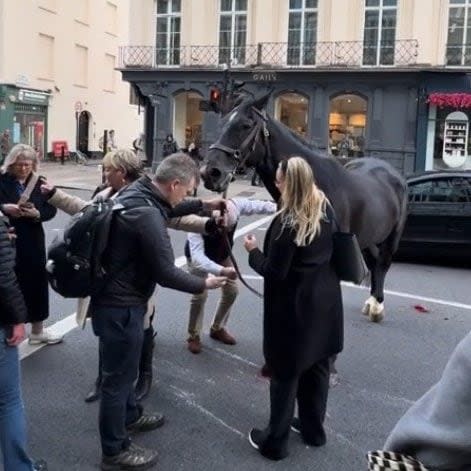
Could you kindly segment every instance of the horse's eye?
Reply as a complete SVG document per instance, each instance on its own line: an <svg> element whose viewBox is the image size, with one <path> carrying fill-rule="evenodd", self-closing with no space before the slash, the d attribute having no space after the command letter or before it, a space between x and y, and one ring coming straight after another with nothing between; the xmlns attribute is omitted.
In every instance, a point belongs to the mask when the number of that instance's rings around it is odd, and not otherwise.
<svg viewBox="0 0 471 471"><path fill-rule="evenodd" d="M252 128L254 124L252 120L244 120L241 124L244 129L248 129Z"/></svg>

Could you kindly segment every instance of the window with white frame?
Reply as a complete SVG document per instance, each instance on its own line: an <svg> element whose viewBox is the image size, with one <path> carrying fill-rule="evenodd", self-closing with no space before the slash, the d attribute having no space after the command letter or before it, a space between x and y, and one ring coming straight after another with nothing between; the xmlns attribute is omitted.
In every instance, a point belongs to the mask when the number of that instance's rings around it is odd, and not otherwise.
<svg viewBox="0 0 471 471"><path fill-rule="evenodd" d="M246 55L247 21L247 0L220 0L219 42L219 63L235 66L245 63Z"/></svg>
<svg viewBox="0 0 471 471"><path fill-rule="evenodd" d="M394 63L397 14L397 0L366 0L365 7L364 37L363 46L363 65L393 65Z"/></svg>
<svg viewBox="0 0 471 471"><path fill-rule="evenodd" d="M156 61L158 65L179 65L180 61L181 19L181 0L157 0L156 40Z"/></svg>
<svg viewBox="0 0 471 471"><path fill-rule="evenodd" d="M291 65L310 65L315 64L316 50L318 14L317 12L318 0L290 0L289 5L288 45L287 63Z"/></svg>
<svg viewBox="0 0 471 471"><path fill-rule="evenodd" d="M471 65L471 0L450 0L449 8L448 31L448 35L446 53L446 61L447 65L467 66Z"/></svg>

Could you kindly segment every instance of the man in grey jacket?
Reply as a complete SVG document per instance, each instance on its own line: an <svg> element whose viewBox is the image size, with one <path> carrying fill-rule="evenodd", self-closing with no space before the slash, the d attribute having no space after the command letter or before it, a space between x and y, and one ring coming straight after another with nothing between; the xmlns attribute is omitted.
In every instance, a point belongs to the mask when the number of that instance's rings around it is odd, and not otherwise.
<svg viewBox="0 0 471 471"><path fill-rule="evenodd" d="M146 469L156 463L157 452L132 445L128 432L139 431L150 431L162 425L165 420L161 414L143 415L142 407L136 403L133 384L137 375L143 336L143 318L146 312L148 300L154 291L156 284L189 293L200 293L205 290L221 287L227 280L223 277L213 277L205 280L189 274L175 266L173 252L167 229L167 221L170 216L180 216L171 210L193 191L197 174L197 169L192 159L184 154L173 154L160 164L153 179L143 177L127 187L116 200L128 209L118 213L114 220L107 252L103 263L110 275L109 281L99 295L92 297L91 303L93 328L102 345L102 390L99 423L103 457L101 466L103 470ZM192 209L197 211L203 203L197 202Z"/></svg>

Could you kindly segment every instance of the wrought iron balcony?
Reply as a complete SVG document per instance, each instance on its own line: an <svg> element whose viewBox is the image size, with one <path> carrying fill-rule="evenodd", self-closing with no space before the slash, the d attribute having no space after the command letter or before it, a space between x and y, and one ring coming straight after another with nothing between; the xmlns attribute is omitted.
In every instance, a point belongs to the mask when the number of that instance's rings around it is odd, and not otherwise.
<svg viewBox="0 0 471 471"><path fill-rule="evenodd" d="M397 40L374 43L365 43L361 41L349 41L302 43L291 44L287 43L261 43L237 47L209 46L184 46L176 48L159 48L151 46L125 46L120 48L119 63L119 68L146 68L150 69L172 67L176 66L194 68L212 68L227 64L235 68L252 68L256 67L275 68L309 68L324 67L347 68L378 67L394 67L415 65L417 61L418 49L418 40Z"/></svg>
<svg viewBox="0 0 471 471"><path fill-rule="evenodd" d="M471 66L471 41L470 43L464 44L448 43L446 46L446 51L445 64L448 66Z"/></svg>

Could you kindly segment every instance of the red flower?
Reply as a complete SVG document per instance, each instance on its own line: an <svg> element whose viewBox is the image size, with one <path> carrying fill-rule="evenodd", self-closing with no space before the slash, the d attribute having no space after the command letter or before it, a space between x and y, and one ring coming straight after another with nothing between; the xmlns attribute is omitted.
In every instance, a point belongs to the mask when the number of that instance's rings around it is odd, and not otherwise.
<svg viewBox="0 0 471 471"><path fill-rule="evenodd" d="M460 109L471 108L471 94L467 93L431 93L428 97L427 102L440 108L443 107L451 107L456 109Z"/></svg>

